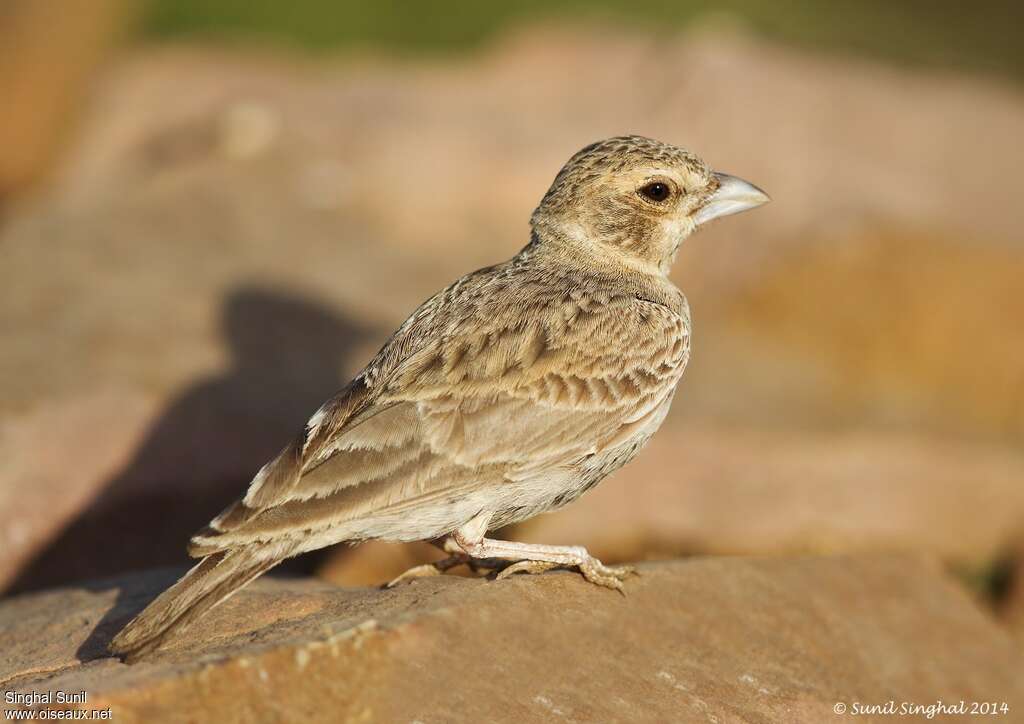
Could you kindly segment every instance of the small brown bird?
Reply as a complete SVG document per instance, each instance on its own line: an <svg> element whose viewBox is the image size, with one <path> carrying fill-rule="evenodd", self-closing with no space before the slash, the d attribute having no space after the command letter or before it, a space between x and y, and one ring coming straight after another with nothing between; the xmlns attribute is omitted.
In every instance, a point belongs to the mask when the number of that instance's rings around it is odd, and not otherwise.
<svg viewBox="0 0 1024 724"><path fill-rule="evenodd" d="M666 277L680 243L702 223L761 205L769 198L746 181L714 171L687 150L642 137L611 138L585 147L567 162L531 217L531 241L509 261L468 274L424 303L407 319L360 374L314 414L297 437L257 473L244 495L192 538L188 553L202 560L144 610L111 641L110 652L132 658L152 650L222 600L286 558L348 540L434 541L452 556L438 563L413 569L396 580L440 572L458 563L505 566L499 576L573 566L594 584L620 589L629 568L605 566L581 547L528 544L485 538L487 531L565 506L632 459L663 422L690 353L690 315L685 297Z"/></svg>

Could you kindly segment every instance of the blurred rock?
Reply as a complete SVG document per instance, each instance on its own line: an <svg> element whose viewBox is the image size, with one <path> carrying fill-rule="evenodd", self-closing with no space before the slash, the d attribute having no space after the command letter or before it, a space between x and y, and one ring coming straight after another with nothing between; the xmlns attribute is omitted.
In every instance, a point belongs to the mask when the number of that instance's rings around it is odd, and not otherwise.
<svg viewBox="0 0 1024 724"><path fill-rule="evenodd" d="M90 88L118 33L126 24L138 6L134 0L67 0L57 3L40 0L6 0L0 10L0 97L5 105L0 131L0 200L11 194L25 191L48 171L64 145Z"/></svg>
<svg viewBox="0 0 1024 724"><path fill-rule="evenodd" d="M1019 290L1024 274L1024 246L974 244L970 235L957 240L941 234L928 235L882 231L839 236L824 234L801 249L790 249L763 265L757 277L735 286L706 308L695 308L697 328L693 361L684 379L682 411L726 421L738 420L768 428L794 424L826 430L863 427L869 424L880 430L906 430L1007 444L1019 450L1024 437L1024 335L1013 330L1024 317L1024 307Z"/></svg>
<svg viewBox="0 0 1024 724"><path fill-rule="evenodd" d="M242 102L228 108L221 120L220 144L222 153L229 159L238 161L253 158L269 150L279 133L280 119L273 108L256 103L246 103Z"/></svg>
<svg viewBox="0 0 1024 724"><path fill-rule="evenodd" d="M1012 551L1012 557L1008 563L1007 581L1006 582L1007 590L1003 592L1003 600L998 603L998 613L1002 622L1014 633L1023 646L1024 644L1024 545L1020 545Z"/></svg>
<svg viewBox="0 0 1024 724"><path fill-rule="evenodd" d="M522 533L592 544L613 557L717 551L913 548L974 562L1024 528L1018 484L1024 427L1024 359L1017 288L1024 271L1015 180L1023 161L1024 101L1016 88L962 76L906 70L785 50L732 33L665 36L560 29L523 32L468 60L402 62L365 58L334 65L246 53L175 48L144 49L115 66L99 86L78 144L50 192L11 206L1 228L0 411L15 465L0 466L0 496L13 501L35 479L30 514L0 507L0 530L18 551L0 568L0 585L23 590L181 560L186 536L215 513L424 298L462 273L511 255L526 239L528 215L563 161L585 142L614 133L639 132L690 145L718 167L750 178L773 193L772 205L705 230L680 252L675 278L691 299L695 322L693 357L672 413L653 448L582 502ZM415 555L403 547L346 550L327 564L336 580L384 580ZM48 432L73 419L57 450Z"/></svg>
<svg viewBox="0 0 1024 724"><path fill-rule="evenodd" d="M551 721L832 721L835 705L977 701L1005 702L1012 713L1024 705L1021 650L930 562L916 557L795 558L791 560L705 559L642 566L641 575L629 581L627 598L593 586L574 573L555 573L496 582L450 578L425 580L393 590L339 589L303 581L261 580L210 613L168 650L130 667L101 655L112 633L173 578L161 573L16 599L0 605L0 638L6 655L0 677L8 691L87 691L86 709L111 707L114 721L250 721L272 715L280 721Z"/></svg>
<svg viewBox="0 0 1024 724"><path fill-rule="evenodd" d="M88 510L102 494L105 482L123 465L141 439L145 424L152 413L152 403L139 395L109 390L97 390L94 394L39 403L31 412L6 418L0 426L0 540L5 554L0 559L0 590L8 584L67 527ZM103 533L106 541L94 539L75 552L84 558L103 559L105 551L123 544L115 524ZM60 561L57 567L63 580L72 579L70 561Z"/></svg>

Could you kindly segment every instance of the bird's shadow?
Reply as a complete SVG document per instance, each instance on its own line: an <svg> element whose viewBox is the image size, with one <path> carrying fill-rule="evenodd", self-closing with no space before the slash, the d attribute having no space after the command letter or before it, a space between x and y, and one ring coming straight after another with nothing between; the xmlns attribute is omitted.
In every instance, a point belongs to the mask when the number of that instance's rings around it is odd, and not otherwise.
<svg viewBox="0 0 1024 724"><path fill-rule="evenodd" d="M319 405L342 386L353 369L353 353L376 335L375 331L314 302L281 291L247 286L229 294L222 308L223 335L230 351L230 366L224 371L195 382L165 407L128 463L103 488L92 504L22 570L7 592L20 593L57 585L108 578L131 570L181 564L187 559L183 550L188 537L242 492L256 470L290 440ZM105 618L122 617L128 601L118 601ZM91 636L81 651L94 659L98 649ZM316 563L308 558L297 565L306 572ZM106 632L102 620L93 633Z"/></svg>
<svg viewBox="0 0 1024 724"><path fill-rule="evenodd" d="M77 660L83 663L110 656L107 650L109 643L115 634L132 618L148 605L163 590L170 586L185 572L185 568L162 568L144 572L116 578L84 582L80 587L95 594L101 594L106 591L115 590L116 596L110 607L94 624L85 640L80 644L75 653Z"/></svg>

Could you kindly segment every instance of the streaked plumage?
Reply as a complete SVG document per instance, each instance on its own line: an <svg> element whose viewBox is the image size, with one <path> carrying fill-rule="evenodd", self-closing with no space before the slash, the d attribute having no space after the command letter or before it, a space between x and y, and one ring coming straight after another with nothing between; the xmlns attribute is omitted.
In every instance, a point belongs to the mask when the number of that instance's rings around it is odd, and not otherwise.
<svg viewBox="0 0 1024 724"><path fill-rule="evenodd" d="M589 580L616 588L625 571L605 567L580 549L489 541L483 533L569 503L634 456L661 424L690 354L690 317L686 300L666 276L679 243L702 221L763 203L767 197L743 182L713 172L691 153L647 138L621 137L594 144L577 153L560 172L531 219L532 241L510 261L465 276L417 308L355 380L314 414L304 430L255 476L245 496L193 537L189 553L203 560L129 624L112 642L111 651L133 657L159 646L166 638L244 584L287 557L346 540L443 540L456 559L493 558L524 562L509 570L537 571L557 565L577 566Z"/></svg>

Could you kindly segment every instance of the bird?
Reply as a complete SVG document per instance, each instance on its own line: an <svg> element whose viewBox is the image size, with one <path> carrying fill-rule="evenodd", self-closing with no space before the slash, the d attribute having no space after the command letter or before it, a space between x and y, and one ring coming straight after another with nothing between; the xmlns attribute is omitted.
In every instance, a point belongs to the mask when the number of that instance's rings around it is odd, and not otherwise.
<svg viewBox="0 0 1024 724"><path fill-rule="evenodd" d="M111 653L131 662L163 646L204 613L284 559L334 544L373 540L434 542L450 556L406 572L391 584L439 573L461 563L499 570L497 577L572 567L593 584L621 591L632 569L605 565L583 548L488 539L487 532L569 504L635 457L663 422L690 355L691 317L686 297L667 277L682 240L711 220L757 207L770 200L763 190L735 176L715 171L689 150L645 137L628 134L591 143L569 158L531 215L529 242L510 260L466 274L413 311L354 380L320 407L284 449L257 472L243 495L191 538L187 552L200 561L123 628L108 645Z"/></svg>

